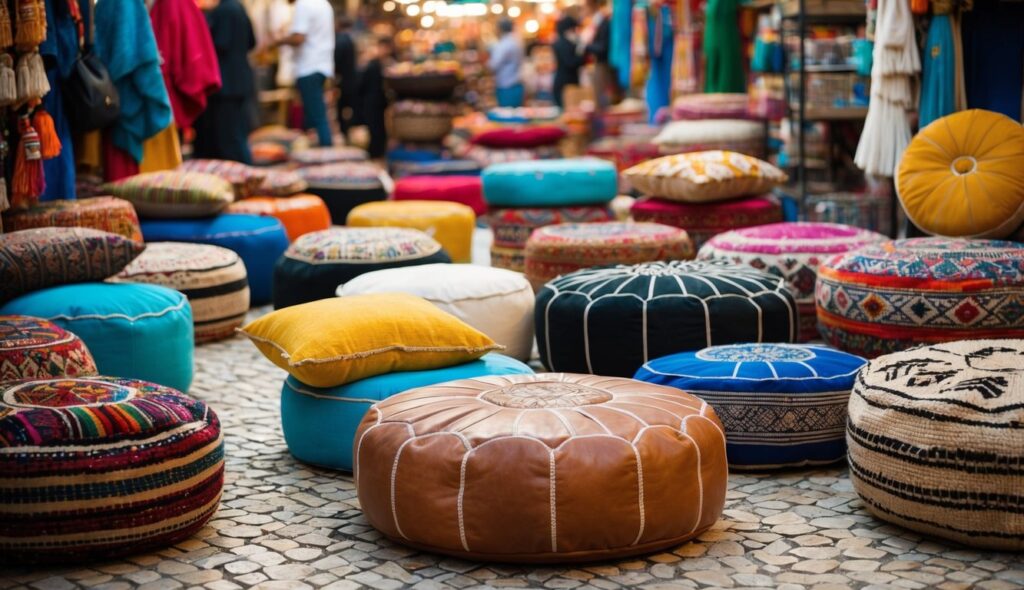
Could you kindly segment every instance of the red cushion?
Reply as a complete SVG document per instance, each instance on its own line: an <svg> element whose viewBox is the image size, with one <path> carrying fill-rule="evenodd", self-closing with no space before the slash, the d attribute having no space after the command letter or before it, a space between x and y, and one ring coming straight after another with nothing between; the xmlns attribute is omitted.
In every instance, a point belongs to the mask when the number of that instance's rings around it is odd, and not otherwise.
<svg viewBox="0 0 1024 590"><path fill-rule="evenodd" d="M498 128L480 132L472 138L473 143L490 147L507 148L531 148L556 144L566 136L566 132L562 127L550 125L537 126Z"/></svg>
<svg viewBox="0 0 1024 590"><path fill-rule="evenodd" d="M407 176L396 181L393 196L393 200L425 200L450 201L464 204L472 208L478 216L487 212L487 206L483 199L481 178L477 176Z"/></svg>

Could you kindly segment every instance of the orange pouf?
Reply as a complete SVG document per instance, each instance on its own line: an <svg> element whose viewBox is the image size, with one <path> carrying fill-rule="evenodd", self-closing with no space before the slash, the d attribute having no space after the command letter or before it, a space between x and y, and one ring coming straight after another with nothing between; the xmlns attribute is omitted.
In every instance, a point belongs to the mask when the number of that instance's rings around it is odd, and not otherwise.
<svg viewBox="0 0 1024 590"><path fill-rule="evenodd" d="M305 234L326 229L331 226L331 217L326 205L322 199L314 195L301 194L291 197L257 197L235 202L228 207L227 212L271 216L279 220L285 228L290 242Z"/></svg>

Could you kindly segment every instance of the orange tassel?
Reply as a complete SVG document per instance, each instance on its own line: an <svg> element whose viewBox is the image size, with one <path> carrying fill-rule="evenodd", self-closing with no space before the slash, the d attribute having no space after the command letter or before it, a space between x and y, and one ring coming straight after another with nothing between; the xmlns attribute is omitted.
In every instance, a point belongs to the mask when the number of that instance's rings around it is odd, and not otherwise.
<svg viewBox="0 0 1024 590"><path fill-rule="evenodd" d="M31 125L27 115L19 119L19 131L21 135L17 151L11 190L11 208L20 209L28 208L37 203L39 198L45 189L45 184L39 138L38 134Z"/></svg>
<svg viewBox="0 0 1024 590"><path fill-rule="evenodd" d="M16 4L15 37L15 43L20 50L30 50L41 44L46 39L47 27L44 0L17 0Z"/></svg>
<svg viewBox="0 0 1024 590"><path fill-rule="evenodd" d="M6 50L14 45L14 40L12 30L12 24L7 2L0 2L0 50Z"/></svg>
<svg viewBox="0 0 1024 590"><path fill-rule="evenodd" d="M56 131L54 122L52 116L44 109L41 106L36 109L32 119L32 125L38 134L40 143L40 150L42 159L47 160L55 158L61 154L62 146L60 139Z"/></svg>
<svg viewBox="0 0 1024 590"><path fill-rule="evenodd" d="M929 0L911 0L910 4L912 13L918 15L923 15L928 14L929 10Z"/></svg>

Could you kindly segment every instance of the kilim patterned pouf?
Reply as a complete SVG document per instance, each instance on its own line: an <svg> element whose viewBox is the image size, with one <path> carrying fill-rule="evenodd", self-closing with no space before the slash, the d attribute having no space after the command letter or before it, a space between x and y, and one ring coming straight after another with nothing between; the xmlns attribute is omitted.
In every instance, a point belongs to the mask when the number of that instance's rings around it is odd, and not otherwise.
<svg viewBox="0 0 1024 590"><path fill-rule="evenodd" d="M665 224L685 229L698 249L711 238L718 234L734 229L780 222L783 220L783 211L781 203L770 194L720 202L701 204L692 204L647 197L638 199L631 209L632 218L637 221L645 221Z"/></svg>
<svg viewBox="0 0 1024 590"><path fill-rule="evenodd" d="M520 249L525 248L528 239L533 231L539 227L564 223L581 223L615 221L615 214L607 205L560 208L531 208L493 209L486 217L494 235L493 246L500 248Z"/></svg>
<svg viewBox="0 0 1024 590"><path fill-rule="evenodd" d="M228 249L209 245L168 242L148 243L146 251L123 270L109 280L113 282L146 283L164 286L179 291L187 297L192 308L195 341L199 343L213 341L233 336L235 328L240 327L249 308L249 290L245 265L236 253Z"/></svg>
<svg viewBox="0 0 1024 590"><path fill-rule="evenodd" d="M334 297L338 287L359 275L378 270L415 265L452 262L449 256L438 242L421 231L405 228L357 228L335 227L330 229L308 234L295 241L278 260L274 269L273 303L276 309L327 298Z"/></svg>
<svg viewBox="0 0 1024 590"><path fill-rule="evenodd" d="M604 204L611 200L617 193L617 173L613 164L596 158L568 159L514 162L491 165L485 169L482 175L484 198L491 207L563 207Z"/></svg>
<svg viewBox="0 0 1024 590"><path fill-rule="evenodd" d="M481 377L415 389L373 405L356 434L355 475L359 503L369 523L395 542L461 558L501 562L587 562L647 553L681 544L711 527L722 513L727 485L725 442L720 422L707 402L674 389L627 379L568 374Z"/></svg>
<svg viewBox="0 0 1024 590"><path fill-rule="evenodd" d="M1013 242L938 238L918 238L886 242L847 253L825 261L819 269L816 296L819 330L826 342L838 348L871 358L921 344L984 338L1016 338L1024 336L1024 246Z"/></svg>
<svg viewBox="0 0 1024 590"><path fill-rule="evenodd" d="M47 320L23 315L0 315L0 382L16 380L67 376L71 377L95 375L97 371L94 359L83 341L74 334Z"/></svg>
<svg viewBox="0 0 1024 590"><path fill-rule="evenodd" d="M11 382L0 386L0 561L11 563L101 560L161 548L188 538L204 526L219 506L224 476L223 443L219 421L215 413L203 403L164 386L137 380L109 377L90 377Z"/></svg>
<svg viewBox="0 0 1024 590"><path fill-rule="evenodd" d="M536 333L541 361L549 370L632 377L644 363L655 358L716 345L757 342L794 342L798 334L798 308L785 280L752 268L723 262L672 261L603 267L583 270L562 276L546 284L538 293L535 309Z"/></svg>
<svg viewBox="0 0 1024 590"><path fill-rule="evenodd" d="M822 346L765 343L716 346L697 351L677 354L649 361L634 375L637 380L674 387L697 396L712 406L722 421L725 430L730 468L756 470L809 466L836 462L846 458L845 428L849 396L857 373L866 362L862 358Z"/></svg>
<svg viewBox="0 0 1024 590"><path fill-rule="evenodd" d="M132 204L127 200L103 196L76 200L59 200L40 203L26 210L12 210L5 213L3 220L5 232L44 227L85 227L117 234L136 241L142 241L142 235L139 225L139 219Z"/></svg>
<svg viewBox="0 0 1024 590"><path fill-rule="evenodd" d="M351 210L347 219L347 225L353 227L398 227L418 229L437 240L448 253L454 263L471 263L473 236L475 225L475 215L471 207L459 203L447 201L382 201L359 205Z"/></svg>
<svg viewBox="0 0 1024 590"><path fill-rule="evenodd" d="M337 225L344 224L349 212L356 206L364 203L386 199L390 190L391 181L386 173L373 164L365 162L344 162L307 167L299 170L300 175L309 185L308 192L322 198L330 211L332 222Z"/></svg>
<svg viewBox="0 0 1024 590"><path fill-rule="evenodd" d="M290 376L286 380L282 388L281 407L282 431L291 454L301 461L323 467L351 471L353 467L353 440L358 426L373 403L418 387L425 387L454 380L496 375L532 374L533 370L523 363L502 355L492 353L472 362L439 369L414 371L400 371L367 378L332 388L318 388L307 385Z"/></svg>
<svg viewBox="0 0 1024 590"><path fill-rule="evenodd" d="M525 251L521 248L504 248L493 245L490 249L490 263L492 267L522 273L525 271Z"/></svg>
<svg viewBox="0 0 1024 590"><path fill-rule="evenodd" d="M1024 472L1021 468L1024 442L1024 340L976 340L939 344L887 355L873 360L859 375L850 400L847 436L851 481L864 504L876 517L928 534L987 549L1019 551L1024 549Z"/></svg>
<svg viewBox="0 0 1024 590"><path fill-rule="evenodd" d="M482 184L479 176L453 176L408 176L396 181L393 199L397 201L422 200L431 201L450 201L464 204L472 208L477 215L483 215L487 210L486 204L483 200L482 193Z"/></svg>
<svg viewBox="0 0 1024 590"><path fill-rule="evenodd" d="M536 291L554 277L585 268L610 264L631 264L661 260L680 260L693 259L695 252L692 243L684 230L654 223L634 223L609 222L603 223L563 224L543 227L534 231L527 243L525 250L525 275Z"/></svg>
<svg viewBox="0 0 1024 590"><path fill-rule="evenodd" d="M286 230L289 240L293 241L304 234L329 228L331 224L331 219L329 211L321 198L314 195L300 195L289 197L257 197L235 202L228 206L227 212L275 217L280 221Z"/></svg>
<svg viewBox="0 0 1024 590"><path fill-rule="evenodd" d="M817 321L814 296L818 265L831 257L868 245L886 241L887 237L873 232L839 224L815 223L779 223L730 231L714 237L703 246L698 254L700 260L724 260L757 268L786 279L800 307L801 324L800 339L806 341L818 338Z"/></svg>

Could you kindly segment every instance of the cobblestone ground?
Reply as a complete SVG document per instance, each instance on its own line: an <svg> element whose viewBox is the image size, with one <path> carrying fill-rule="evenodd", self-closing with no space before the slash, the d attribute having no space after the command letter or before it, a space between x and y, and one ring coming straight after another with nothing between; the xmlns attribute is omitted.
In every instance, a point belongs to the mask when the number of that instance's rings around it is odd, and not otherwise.
<svg viewBox="0 0 1024 590"><path fill-rule="evenodd" d="M818 589L858 587L1005 589L1024 587L1024 560L1019 556L981 552L941 544L875 520L861 508L843 467L761 476L731 475L725 512L715 527L693 542L647 558L563 568L475 564L410 550L390 543L369 527L360 512L351 476L305 466L289 456L279 424L279 392L285 373L268 362L245 339L237 338L197 349L197 374L191 393L209 403L221 417L226 441L227 481L220 510L198 536L158 553L84 567L0 571L0 589L29 587L41 590L85 588L158 590L181 588L219 590L256 589L441 588L527 587L557 589L582 588L741 588Z"/></svg>

